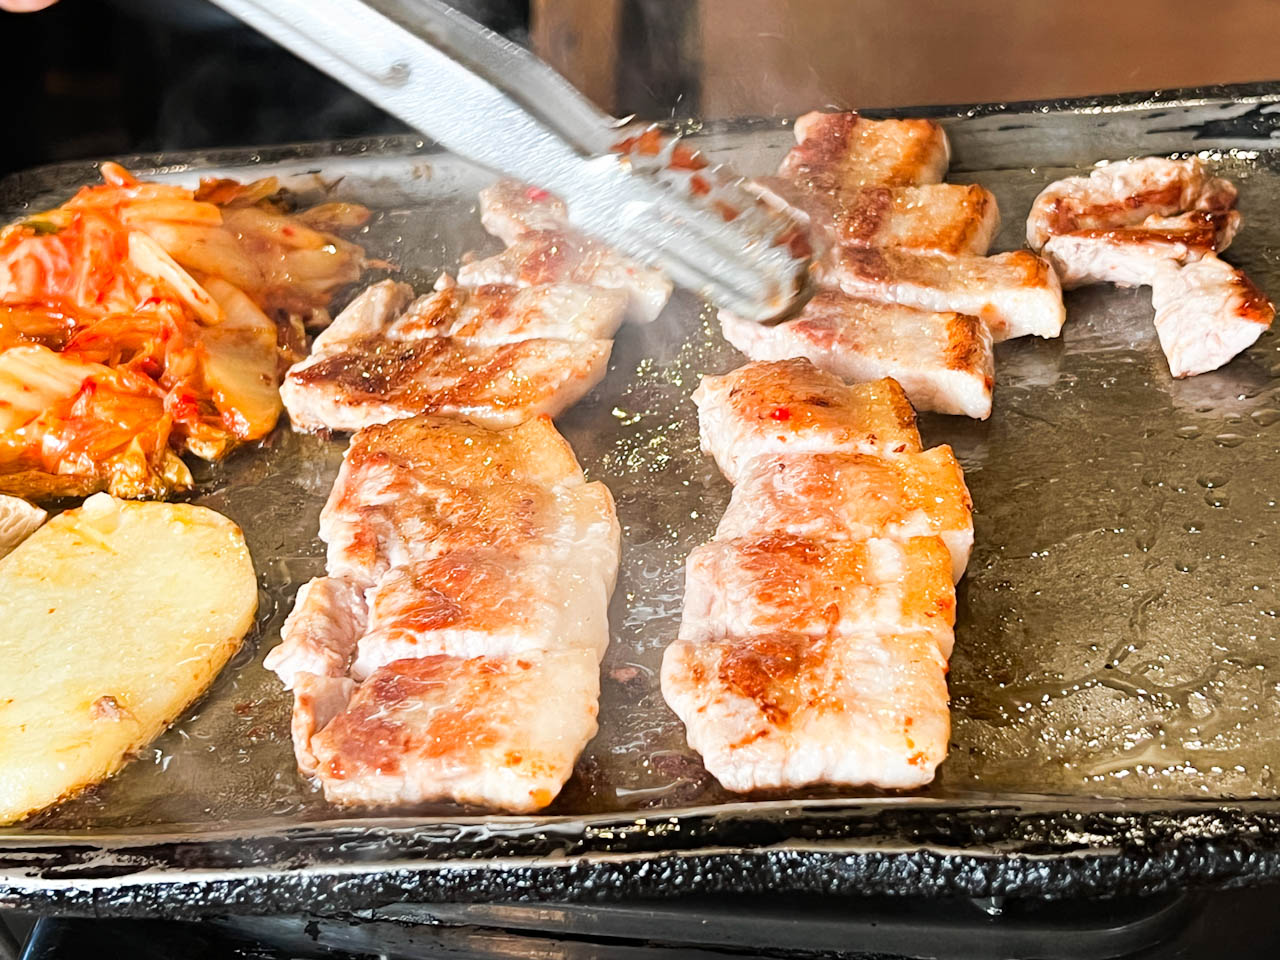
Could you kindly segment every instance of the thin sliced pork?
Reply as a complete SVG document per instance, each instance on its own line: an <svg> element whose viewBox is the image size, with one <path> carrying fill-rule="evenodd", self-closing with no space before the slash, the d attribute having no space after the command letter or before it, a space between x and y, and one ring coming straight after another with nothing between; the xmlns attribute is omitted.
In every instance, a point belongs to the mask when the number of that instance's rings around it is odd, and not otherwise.
<svg viewBox="0 0 1280 960"><path fill-rule="evenodd" d="M840 378L819 369L806 359L749 363L723 376L706 376L692 396L698 408L702 450L712 456L725 477L736 484L750 460L765 454L826 453L838 452L884 454L921 451L921 444L914 411L896 380L886 379L864 384L846 385Z"/></svg>
<svg viewBox="0 0 1280 960"><path fill-rule="evenodd" d="M1242 271L1214 256L1208 256L1183 267L1170 267L1156 278L1152 288L1156 330L1172 375L1177 378L1192 376L1219 368L1255 342L1274 320L1275 308Z"/></svg>
<svg viewBox="0 0 1280 960"><path fill-rule="evenodd" d="M870 186L907 186L937 183L943 179L950 161L950 150L945 133L937 123L922 119L869 120L854 112L826 113L815 111L799 117L793 126L797 144L782 162L780 174L815 191L827 192Z"/></svg>
<svg viewBox="0 0 1280 960"><path fill-rule="evenodd" d="M920 453L900 454L887 458L854 453L808 454L760 457L750 462L734 489L733 495L716 531L717 540L764 537L771 534L832 540L860 541L875 538L905 539L938 535L950 552L954 582L964 574L973 540L972 504L959 463L949 446L938 446Z"/></svg>
<svg viewBox="0 0 1280 960"><path fill-rule="evenodd" d="M752 360L765 361L802 357L845 380L868 381L891 377L900 384L914 408L985 419L990 415L995 371L991 334L986 324L974 317L952 312L939 313L851 297L841 291L826 289L815 294L796 318L771 326L744 320L722 310L719 315L724 337Z"/></svg>
<svg viewBox="0 0 1280 960"><path fill-rule="evenodd" d="M676 641L665 652L661 674L664 697L686 727L689 745L700 754L707 769L728 790L745 791L816 784L869 784L888 789L908 789L927 785L946 753L950 729L945 659L926 633L845 638L768 634L695 643Z"/></svg>
<svg viewBox="0 0 1280 960"><path fill-rule="evenodd" d="M879 539L856 541L821 540L775 533L751 538L717 539L695 548L687 559L684 604L679 639L688 642L776 633L818 636L924 632L933 637L944 657L952 651L955 604L950 557L939 537L924 537L898 541Z"/></svg>
<svg viewBox="0 0 1280 960"><path fill-rule="evenodd" d="M1029 335L1049 338L1059 336L1065 317L1059 280L1047 262L1026 250L1008 252L989 257L949 256L846 247L835 250L821 271L823 281L839 286L848 296L897 303L928 311L957 312L978 317L988 325L994 341Z"/></svg>

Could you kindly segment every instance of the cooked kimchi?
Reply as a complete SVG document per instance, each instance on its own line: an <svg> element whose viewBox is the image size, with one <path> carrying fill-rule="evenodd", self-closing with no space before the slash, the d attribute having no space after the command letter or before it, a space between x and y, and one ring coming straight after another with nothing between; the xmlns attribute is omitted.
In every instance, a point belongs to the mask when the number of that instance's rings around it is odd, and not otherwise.
<svg viewBox="0 0 1280 960"><path fill-rule="evenodd" d="M323 325L334 293L359 277L366 264L362 249L334 232L364 222L369 212L355 205L331 203L291 214L273 177L247 184L207 179L196 192L174 185L139 181L117 164L102 164L103 185L86 187L59 207L0 229L0 491L36 499L85 495L103 488L121 497L158 497L186 489L193 481L181 453L216 461L238 444L255 441L273 429L281 409L278 387L282 370L297 357L306 326Z"/></svg>

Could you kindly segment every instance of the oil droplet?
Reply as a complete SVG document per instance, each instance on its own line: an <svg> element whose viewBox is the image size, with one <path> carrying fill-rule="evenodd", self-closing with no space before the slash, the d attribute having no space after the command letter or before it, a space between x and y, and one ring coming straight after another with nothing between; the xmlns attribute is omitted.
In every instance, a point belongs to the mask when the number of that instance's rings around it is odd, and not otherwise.
<svg viewBox="0 0 1280 960"><path fill-rule="evenodd" d="M1280 420L1280 410L1270 409L1261 409L1253 411L1249 417L1260 427L1269 427Z"/></svg>
<svg viewBox="0 0 1280 960"><path fill-rule="evenodd" d="M1197 477L1197 482L1202 486L1208 489L1213 489L1225 486L1229 478L1222 475L1212 474Z"/></svg>
<svg viewBox="0 0 1280 960"><path fill-rule="evenodd" d="M1232 448L1238 446L1244 442L1246 438L1240 434L1232 433L1222 433L1214 437L1214 442L1218 445L1222 447Z"/></svg>
<svg viewBox="0 0 1280 960"><path fill-rule="evenodd" d="M1195 565L1189 561L1184 560L1175 561L1175 569L1180 572L1185 573L1189 573L1195 571Z"/></svg>
<svg viewBox="0 0 1280 960"><path fill-rule="evenodd" d="M1179 437L1185 439L1193 439L1201 435L1201 430L1198 426L1190 425L1179 428L1175 433Z"/></svg>
<svg viewBox="0 0 1280 960"><path fill-rule="evenodd" d="M1224 494L1209 492L1205 497L1205 503L1214 508L1219 509L1227 507L1229 503L1228 499Z"/></svg>
<svg viewBox="0 0 1280 960"><path fill-rule="evenodd" d="M1185 531L1191 534L1198 534L1202 532L1202 528L1194 522L1187 522L1183 527Z"/></svg>

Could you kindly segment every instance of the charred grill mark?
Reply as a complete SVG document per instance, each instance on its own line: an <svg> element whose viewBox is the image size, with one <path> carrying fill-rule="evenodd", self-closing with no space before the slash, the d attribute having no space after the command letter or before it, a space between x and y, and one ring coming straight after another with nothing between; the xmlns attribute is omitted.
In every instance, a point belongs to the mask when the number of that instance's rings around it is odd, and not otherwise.
<svg viewBox="0 0 1280 960"><path fill-rule="evenodd" d="M841 197L837 223L841 240L859 246L868 245L881 230L893 207L893 193L888 187L874 187L857 190L848 197Z"/></svg>
<svg viewBox="0 0 1280 960"><path fill-rule="evenodd" d="M951 314L946 325L945 365L949 369L962 371L975 370L980 367L984 356L982 322L979 318L964 314Z"/></svg>

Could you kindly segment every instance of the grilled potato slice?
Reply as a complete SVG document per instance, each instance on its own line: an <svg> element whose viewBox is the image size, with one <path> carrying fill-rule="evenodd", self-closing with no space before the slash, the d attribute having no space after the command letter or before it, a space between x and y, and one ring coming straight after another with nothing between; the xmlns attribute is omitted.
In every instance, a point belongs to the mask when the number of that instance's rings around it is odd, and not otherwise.
<svg viewBox="0 0 1280 960"><path fill-rule="evenodd" d="M20 819L112 774L204 692L251 627L257 605L256 577L242 534L233 522L209 509L193 505L122 501L97 493L80 508L56 516L0 561L0 704L0 825Z"/></svg>

